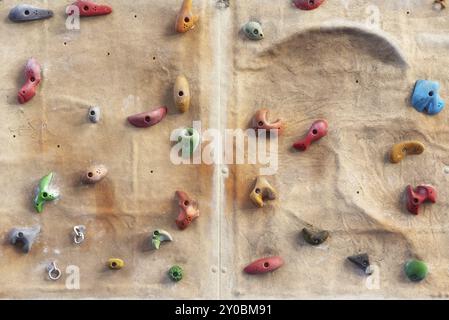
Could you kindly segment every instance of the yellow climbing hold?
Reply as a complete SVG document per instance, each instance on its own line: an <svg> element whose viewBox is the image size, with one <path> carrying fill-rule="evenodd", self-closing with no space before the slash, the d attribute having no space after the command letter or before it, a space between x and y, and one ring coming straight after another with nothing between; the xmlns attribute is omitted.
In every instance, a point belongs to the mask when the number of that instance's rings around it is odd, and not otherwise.
<svg viewBox="0 0 449 320"><path fill-rule="evenodd" d="M401 161L406 155L415 155L423 153L424 149L424 145L421 143L417 141L406 141L404 142L398 143L393 146L391 150L390 159L391 163L397 163Z"/></svg>
<svg viewBox="0 0 449 320"><path fill-rule="evenodd" d="M174 98L175 104L179 111L183 113L187 112L189 110L191 97L190 93L189 84L186 78L182 75L181 75L179 76L178 76L175 82L174 89Z"/></svg>
<svg viewBox="0 0 449 320"><path fill-rule="evenodd" d="M124 261L120 259L116 258L112 258L108 260L108 266L109 268L114 270L118 270L124 267Z"/></svg>

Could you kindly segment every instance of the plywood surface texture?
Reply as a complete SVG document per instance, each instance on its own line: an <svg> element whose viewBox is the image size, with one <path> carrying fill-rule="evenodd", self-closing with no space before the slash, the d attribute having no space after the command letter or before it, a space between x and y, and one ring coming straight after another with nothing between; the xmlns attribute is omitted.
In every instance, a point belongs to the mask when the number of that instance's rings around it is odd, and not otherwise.
<svg viewBox="0 0 449 320"><path fill-rule="evenodd" d="M431 0L328 0L317 10L306 12L294 8L288 0L230 0L230 8L220 9L213 0L194 0L194 11L201 16L197 27L185 34L174 34L174 24L181 0L107 0L115 12L105 17L81 19L81 30L66 30L65 1L27 1L31 4L53 9L56 15L50 20L19 24L8 21L8 11L20 1L4 0L0 2L0 97L3 120L0 125L1 153L0 231L5 237L0 249L0 298L209 298L244 299L285 298L449 298L448 191L449 137L447 109L432 117L419 113L409 104L416 79L439 80L443 99L448 96L449 10L434 10ZM278 171L268 178L280 196L262 209L255 208L248 197L261 165L175 165L170 162L170 133L176 128L191 125L193 120L200 120L204 129L246 128L255 111L265 106L273 117L286 121L286 132L279 138ZM404 191L407 184L432 183L440 193L438 203L424 206L416 217L405 210ZM43 80L35 98L26 105L18 105L16 95L23 82L23 68L29 57L35 57L43 67ZM40 177L54 170L62 198L46 206L43 214L36 214L32 208L33 190ZM174 222L178 212L174 194L177 189L185 190L200 202L201 215L186 231L179 231ZM7 243L6 236L11 227L41 225L43 231L29 254L24 254ZM313 121L320 118L329 120L329 135L304 153L291 151L292 143L305 134ZM137 129L128 124L125 117L165 104L170 112L163 122L149 129ZM45 268L54 259L62 269L72 264L80 267L80 290L67 290L64 278L56 282L47 279ZM248 276L241 271L249 262L267 255L282 255L286 264L274 273L260 277ZM193 99L189 113L179 114L172 101L172 87L177 75L183 73L189 78ZM423 155L409 157L397 165L388 162L388 151L394 143L415 138L427 146ZM346 256L367 251L380 279L374 286L346 260ZM431 269L428 278L419 284L408 282L402 271L405 260L414 257L425 260ZM331 238L318 248L305 244L298 234L307 222L331 231ZM79 184L79 173L94 163L104 163L110 170L105 180L93 187ZM150 233L158 227L170 231L176 240L157 251L145 249ZM257 42L247 40L239 30L250 18L260 21L266 38ZM71 232L74 225L87 225L87 240L80 246L72 245ZM182 282L174 284L166 277L167 269L174 264L182 265L186 274ZM102 108L102 121L91 125L85 118L91 104ZM126 268L113 273L104 265L111 256L125 259Z"/></svg>

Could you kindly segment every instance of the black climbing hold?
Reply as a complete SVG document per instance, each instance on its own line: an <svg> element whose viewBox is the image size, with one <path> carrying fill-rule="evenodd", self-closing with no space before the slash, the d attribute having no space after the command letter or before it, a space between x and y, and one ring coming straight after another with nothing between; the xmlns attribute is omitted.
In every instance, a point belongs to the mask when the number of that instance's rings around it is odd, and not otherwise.
<svg viewBox="0 0 449 320"><path fill-rule="evenodd" d="M319 245L326 241L329 236L329 232L325 230L320 230L313 227L309 228L305 228L302 230L302 234L306 242L312 245Z"/></svg>
<svg viewBox="0 0 449 320"><path fill-rule="evenodd" d="M364 253L363 254L353 255L354 256L349 256L348 259L350 261L361 269L367 274L370 274L371 272L370 263L368 254Z"/></svg>

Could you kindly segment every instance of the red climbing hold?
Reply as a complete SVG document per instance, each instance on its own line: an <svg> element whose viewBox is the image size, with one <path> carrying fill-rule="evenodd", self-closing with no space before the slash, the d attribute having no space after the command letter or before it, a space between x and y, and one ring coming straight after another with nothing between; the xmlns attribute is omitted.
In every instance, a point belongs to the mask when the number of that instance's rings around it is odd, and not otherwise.
<svg viewBox="0 0 449 320"><path fill-rule="evenodd" d="M166 116L167 112L167 107L163 106L158 108L151 111L141 113L133 115L128 117L128 121L134 126L144 128L152 126L160 122Z"/></svg>
<svg viewBox="0 0 449 320"><path fill-rule="evenodd" d="M417 216L420 205L425 202L428 201L435 203L437 198L437 193L436 189L432 186L428 185L419 185L414 189L409 185L406 190L407 196L407 207L408 211Z"/></svg>
<svg viewBox="0 0 449 320"><path fill-rule="evenodd" d="M296 7L302 10L313 10L319 7L324 1L325 0L294 0L293 2Z"/></svg>
<svg viewBox="0 0 449 320"><path fill-rule="evenodd" d="M176 218L176 223L179 229L183 230L187 228L191 223L195 219L199 216L199 212L198 205L197 201L190 198L185 192L181 191L176 191L176 195L178 199L179 210L179 214L177 220Z"/></svg>
<svg viewBox="0 0 449 320"><path fill-rule="evenodd" d="M35 96L37 88L41 80L41 68L37 61L33 58L30 58L27 63L25 69L25 76L26 82L20 90L18 94L18 100L20 104L24 104L30 100Z"/></svg>
<svg viewBox="0 0 449 320"><path fill-rule="evenodd" d="M95 3L90 1L85 1L79 0L76 2L72 4L76 6L79 8L80 16L95 16L106 15L112 13L112 9L110 6L104 5L99 5Z"/></svg>
<svg viewBox="0 0 449 320"><path fill-rule="evenodd" d="M272 256L274 257L269 257L260 259L253 262L251 264L244 268L244 272L245 272L249 274L260 274L264 273L271 272L279 268L284 264L284 260L279 256Z"/></svg>
<svg viewBox="0 0 449 320"><path fill-rule="evenodd" d="M327 135L328 129L328 123L324 120L316 120L312 125L306 137L294 143L293 147L298 150L303 151L307 150L311 143L316 141Z"/></svg>

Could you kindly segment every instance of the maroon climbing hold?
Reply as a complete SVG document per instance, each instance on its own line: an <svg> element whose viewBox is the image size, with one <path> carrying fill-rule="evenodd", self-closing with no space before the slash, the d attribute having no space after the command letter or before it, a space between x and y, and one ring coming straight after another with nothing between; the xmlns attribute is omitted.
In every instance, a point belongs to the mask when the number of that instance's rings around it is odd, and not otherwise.
<svg viewBox="0 0 449 320"><path fill-rule="evenodd" d="M319 7L324 1L325 0L294 0L293 2L296 7L302 10L313 10Z"/></svg>
<svg viewBox="0 0 449 320"><path fill-rule="evenodd" d="M406 190L407 198L407 208L410 213L417 215L418 211L421 204L427 201L435 203L437 198L437 193L436 189L432 186L428 185L419 185L414 189L409 185Z"/></svg>
<svg viewBox="0 0 449 320"><path fill-rule="evenodd" d="M72 4L76 6L79 8L80 16L95 16L106 15L112 13L112 9L110 6L104 5L99 5L95 3L90 1L85 1L79 0Z"/></svg>
<svg viewBox="0 0 449 320"><path fill-rule="evenodd" d="M328 123L324 120L316 120L312 125L306 137L294 143L293 147L298 150L303 151L307 150L311 143L316 141L327 135L328 131Z"/></svg>
<svg viewBox="0 0 449 320"><path fill-rule="evenodd" d="M199 212L198 205L197 201L190 198L185 192L181 191L176 191L176 196L178 199L179 212L178 217L176 220L176 223L179 229L183 230L187 228L191 223L195 219L199 216Z"/></svg>
<svg viewBox="0 0 449 320"><path fill-rule="evenodd" d="M134 126L144 128L152 126L160 122L166 116L167 112L167 107L163 106L155 109L151 111L141 113L133 115L128 117L128 121Z"/></svg>
<svg viewBox="0 0 449 320"><path fill-rule="evenodd" d="M26 79L25 83L18 93L18 100L20 104L24 104L30 100L35 96L37 88L41 80L41 68L37 61L33 58L30 58L27 63L25 69L25 79Z"/></svg>
<svg viewBox="0 0 449 320"><path fill-rule="evenodd" d="M271 272L279 268L284 264L284 260L279 256L272 256L274 257L269 257L260 259L253 262L246 267L244 269L245 272L249 274L260 274L264 273Z"/></svg>

